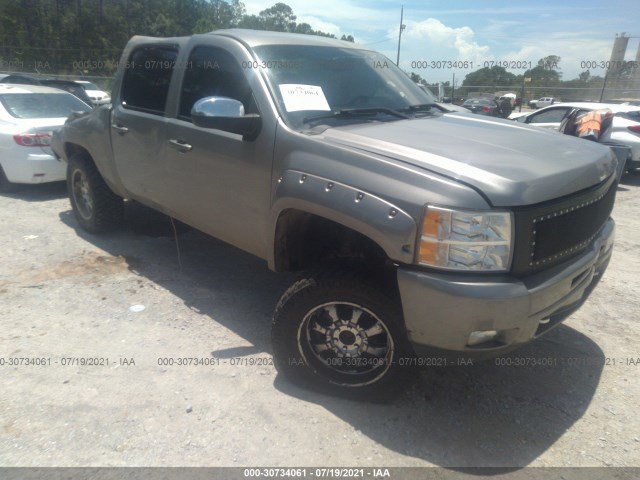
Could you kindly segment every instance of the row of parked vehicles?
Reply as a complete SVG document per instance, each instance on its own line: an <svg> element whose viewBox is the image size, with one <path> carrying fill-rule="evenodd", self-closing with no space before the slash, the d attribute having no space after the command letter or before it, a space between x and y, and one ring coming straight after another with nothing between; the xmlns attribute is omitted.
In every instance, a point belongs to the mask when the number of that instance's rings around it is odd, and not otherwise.
<svg viewBox="0 0 640 480"><path fill-rule="evenodd" d="M572 125L581 118L593 112L600 112L605 119L598 132L597 136L589 136L588 139L615 146L617 144L627 147L624 157L621 161L621 172L637 173L640 168L640 106L625 104L590 102L566 102L552 104L532 112L513 112L509 118L518 122L550 130L559 131L567 135L578 136Z"/></svg>
<svg viewBox="0 0 640 480"><path fill-rule="evenodd" d="M640 106L627 104L592 102L560 102L556 99L551 97L544 97L532 102L536 111L512 112L513 102L509 103L509 98L470 98L464 101L462 107L476 114L513 120L517 122L560 132L568 135L579 136L575 130L570 127L583 116L595 111L602 112L603 117L607 119L598 132L597 138L593 134L587 138L618 148L616 153L620 158L620 167L621 175L625 172L637 173L640 168Z"/></svg>

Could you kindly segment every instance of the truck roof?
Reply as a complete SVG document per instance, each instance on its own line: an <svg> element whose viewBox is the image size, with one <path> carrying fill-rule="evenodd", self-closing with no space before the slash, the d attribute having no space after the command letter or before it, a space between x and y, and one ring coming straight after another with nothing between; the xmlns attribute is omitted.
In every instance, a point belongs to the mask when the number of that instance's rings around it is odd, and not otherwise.
<svg viewBox="0 0 640 480"><path fill-rule="evenodd" d="M233 38L251 47L267 45L288 45L328 46L346 48L363 48L351 42L314 35L304 34L288 33L234 28L236 29L225 29L217 30L204 35L219 35Z"/></svg>
<svg viewBox="0 0 640 480"><path fill-rule="evenodd" d="M248 49L268 45L293 45L331 47L335 47L345 49L368 49L352 42L314 35L255 30L234 28L235 29L222 29L202 34L195 34L190 36L174 37L154 37L137 35L132 37L127 44L127 49L135 48L138 46L150 43L156 43L170 44L184 46L188 44L192 38L206 39L207 37L218 36L230 38L237 41L242 44Z"/></svg>

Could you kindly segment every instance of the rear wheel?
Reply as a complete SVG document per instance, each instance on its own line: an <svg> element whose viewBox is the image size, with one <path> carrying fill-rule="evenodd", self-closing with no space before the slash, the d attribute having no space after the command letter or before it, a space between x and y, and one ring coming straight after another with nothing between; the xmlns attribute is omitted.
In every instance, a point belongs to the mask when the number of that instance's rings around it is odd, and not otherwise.
<svg viewBox="0 0 640 480"><path fill-rule="evenodd" d="M82 228L92 233L98 233L110 230L120 223L123 217L124 207L122 198L113 193L104 181L99 172L91 160L80 154L75 154L69 160L67 171L67 187L71 203L75 216Z"/></svg>
<svg viewBox="0 0 640 480"><path fill-rule="evenodd" d="M398 298L364 276L343 270L328 272L311 276L296 283L285 293L277 306L273 321L272 338L276 368L290 379L309 386L324 387L339 393L372 399L386 399L398 393L410 379L403 359L411 353L402 324L402 314Z"/></svg>

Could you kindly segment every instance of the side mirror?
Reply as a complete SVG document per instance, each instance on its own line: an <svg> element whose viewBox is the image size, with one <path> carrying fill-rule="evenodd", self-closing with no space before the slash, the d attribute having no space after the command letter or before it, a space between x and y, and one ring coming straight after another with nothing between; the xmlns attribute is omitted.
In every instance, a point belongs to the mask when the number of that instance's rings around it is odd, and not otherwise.
<svg viewBox="0 0 640 480"><path fill-rule="evenodd" d="M196 126L204 128L216 129L253 138L258 134L261 126L261 119L260 115L254 114L245 115L245 110L243 104L237 100L225 97L206 97L197 101L194 105L191 111L191 119Z"/></svg>

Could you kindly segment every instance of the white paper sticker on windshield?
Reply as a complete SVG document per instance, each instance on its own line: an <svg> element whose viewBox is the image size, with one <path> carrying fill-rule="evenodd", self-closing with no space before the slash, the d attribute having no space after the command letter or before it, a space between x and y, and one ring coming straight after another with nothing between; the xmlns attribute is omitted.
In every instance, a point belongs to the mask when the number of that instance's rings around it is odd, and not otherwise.
<svg viewBox="0 0 640 480"><path fill-rule="evenodd" d="M287 111L291 112L309 110L315 110L330 111L330 107L320 86L296 84L281 84L279 87Z"/></svg>

